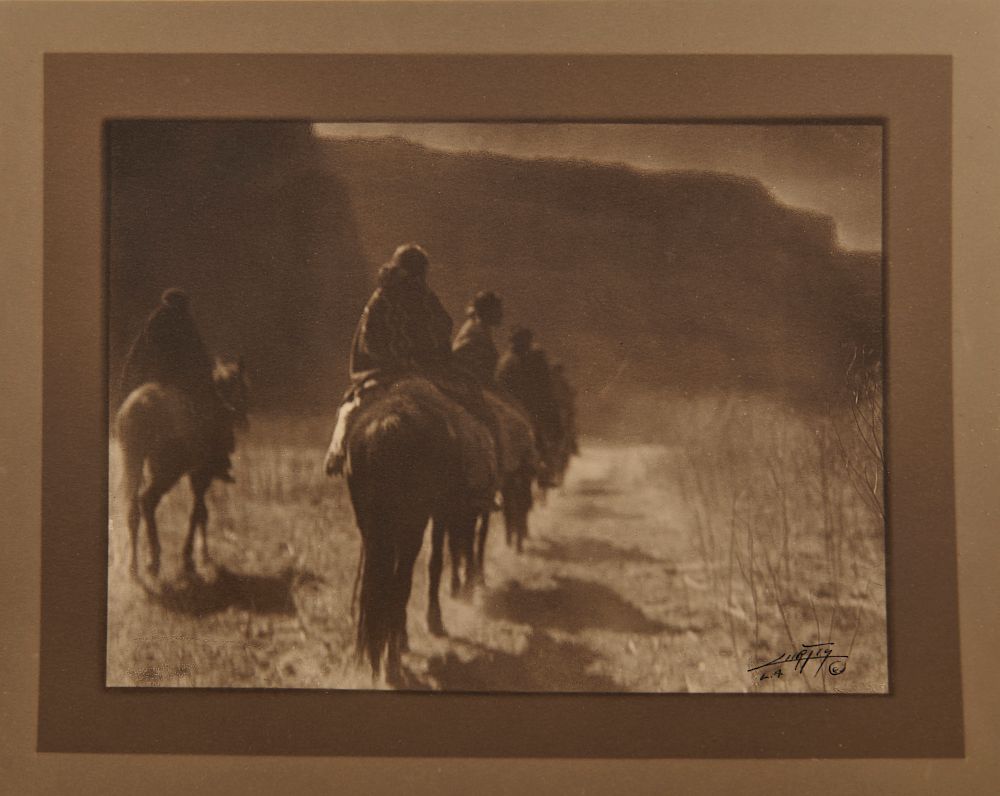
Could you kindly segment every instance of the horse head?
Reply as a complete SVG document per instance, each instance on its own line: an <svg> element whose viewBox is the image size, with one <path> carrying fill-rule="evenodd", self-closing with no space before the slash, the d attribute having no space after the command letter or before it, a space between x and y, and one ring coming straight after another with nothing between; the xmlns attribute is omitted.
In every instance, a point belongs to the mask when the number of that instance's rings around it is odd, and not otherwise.
<svg viewBox="0 0 1000 796"><path fill-rule="evenodd" d="M218 359L215 364L213 378L218 395L224 404L230 411L236 426L242 429L248 428L249 388L245 373L244 359L241 354L235 362Z"/></svg>

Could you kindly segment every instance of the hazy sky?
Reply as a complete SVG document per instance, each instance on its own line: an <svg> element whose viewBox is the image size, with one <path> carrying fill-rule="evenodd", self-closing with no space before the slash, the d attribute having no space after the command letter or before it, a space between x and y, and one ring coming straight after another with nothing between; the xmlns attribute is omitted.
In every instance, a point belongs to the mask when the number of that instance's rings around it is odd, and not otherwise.
<svg viewBox="0 0 1000 796"><path fill-rule="evenodd" d="M848 249L881 250L882 178L882 128L874 125L670 124L587 124L339 123L314 125L318 135L346 138L398 137L445 151L484 151L529 158L583 159L607 163L623 163L640 170L694 170L722 172L758 178L780 202L825 213L835 220L841 245Z"/></svg>

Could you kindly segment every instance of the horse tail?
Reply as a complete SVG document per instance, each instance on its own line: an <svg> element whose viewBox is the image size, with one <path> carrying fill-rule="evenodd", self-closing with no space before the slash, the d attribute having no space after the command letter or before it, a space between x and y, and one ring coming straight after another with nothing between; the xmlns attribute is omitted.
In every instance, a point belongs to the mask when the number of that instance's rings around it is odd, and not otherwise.
<svg viewBox="0 0 1000 796"><path fill-rule="evenodd" d="M372 668L373 676L378 677L384 652L390 640L394 621L392 594L394 590L396 553L394 541L387 527L365 527L359 568L361 573L357 618L356 656L359 661L367 659Z"/></svg>
<svg viewBox="0 0 1000 796"><path fill-rule="evenodd" d="M364 566L365 557L364 552L364 546L362 544L352 588L351 607L351 615L356 616L357 612L359 593L361 578Z"/></svg>
<svg viewBox="0 0 1000 796"><path fill-rule="evenodd" d="M399 490L406 491L405 468L417 451L411 427L405 415L393 411L359 423L347 441L348 453L347 481L362 542L352 599L352 610L356 609L356 635L355 654L358 661L368 660L375 678L380 674L383 655L391 639L394 624L394 594L397 554L393 520L405 510L399 504Z"/></svg>

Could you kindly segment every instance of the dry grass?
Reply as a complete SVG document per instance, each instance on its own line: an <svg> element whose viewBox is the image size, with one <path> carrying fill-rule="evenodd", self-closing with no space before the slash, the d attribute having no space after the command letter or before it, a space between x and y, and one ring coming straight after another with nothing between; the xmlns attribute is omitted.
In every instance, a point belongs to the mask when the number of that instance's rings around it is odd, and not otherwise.
<svg viewBox="0 0 1000 796"><path fill-rule="evenodd" d="M412 652L405 659L413 687L459 690L663 691L830 690L884 692L887 681L882 520L860 489L856 470L871 465L870 455L851 431L850 417L799 417L764 401L727 399L662 406L666 445L618 446L590 442L572 464L566 486L536 509L524 556L506 549L497 519L487 554L487 587L469 604L441 596L450 639L433 639L425 630L427 544L417 565L409 623ZM184 487L167 496L159 512L165 568L160 580L139 585L128 577L126 535L113 499L109 577L108 684L118 685L334 688L371 688L370 675L353 663L350 601L359 544L344 486L320 473L330 421L260 417L240 444L235 485L212 487L208 538L213 558L196 579L183 578L178 568L190 497ZM835 642L835 652L850 654L848 669L838 677L808 672L760 682L747 668L817 641ZM117 450L111 449L112 484L116 476Z"/></svg>
<svg viewBox="0 0 1000 796"><path fill-rule="evenodd" d="M834 654L849 656L848 671L836 677L814 662L808 666L811 677L788 677L789 666L782 667L784 677L755 680L754 687L780 690L876 692L887 691L884 536L880 480L865 480L863 473L881 472L848 410L838 414L798 416L761 401L731 399L691 408L689 416L677 419L678 443L687 464L681 475L684 501L691 514L692 540L696 559L702 563L702 587L712 595L714 618L726 629L717 648L739 665L764 663L808 644L834 643Z"/></svg>

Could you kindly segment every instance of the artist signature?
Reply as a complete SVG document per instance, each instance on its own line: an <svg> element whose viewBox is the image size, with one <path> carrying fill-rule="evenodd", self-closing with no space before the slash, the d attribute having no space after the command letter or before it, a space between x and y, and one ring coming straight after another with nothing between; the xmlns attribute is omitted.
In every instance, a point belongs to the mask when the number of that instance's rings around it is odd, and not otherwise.
<svg viewBox="0 0 1000 796"><path fill-rule="evenodd" d="M802 644L800 650L790 653L783 653L771 661L753 667L747 670L761 681L784 676L785 665L792 671L804 675L808 666L811 662L816 664L814 677L825 671L835 677L846 671L848 655L833 655L834 642L824 642L814 644Z"/></svg>

